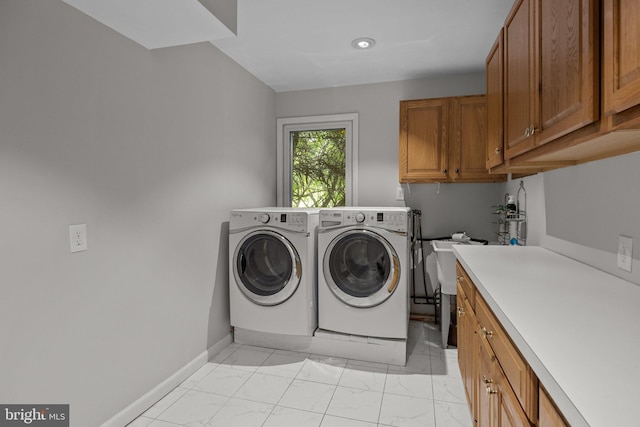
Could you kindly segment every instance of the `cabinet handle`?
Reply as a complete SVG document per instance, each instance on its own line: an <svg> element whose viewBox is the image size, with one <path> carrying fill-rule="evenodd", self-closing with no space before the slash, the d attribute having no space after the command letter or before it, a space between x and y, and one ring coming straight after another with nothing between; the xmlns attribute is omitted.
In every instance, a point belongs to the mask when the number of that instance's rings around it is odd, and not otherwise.
<svg viewBox="0 0 640 427"><path fill-rule="evenodd" d="M443 174L447 174L448 172L448 170L447 169L443 169Z"/></svg>
<svg viewBox="0 0 640 427"><path fill-rule="evenodd" d="M499 148L495 148L495 154L500 154L502 150Z"/></svg>
<svg viewBox="0 0 640 427"><path fill-rule="evenodd" d="M460 169L458 168L456 168L455 171L456 174L459 174L460 173Z"/></svg>
<svg viewBox="0 0 640 427"><path fill-rule="evenodd" d="M462 282L464 278L462 277L464 276L457 276L456 279L457 283L458 283Z"/></svg>
<svg viewBox="0 0 640 427"><path fill-rule="evenodd" d="M493 337L494 334L493 331L489 331L484 327L482 327L481 332L483 338L489 338Z"/></svg>
<svg viewBox="0 0 640 427"><path fill-rule="evenodd" d="M497 390L492 389L490 386L487 386L486 389L486 394L489 395L494 395L498 393Z"/></svg>
<svg viewBox="0 0 640 427"><path fill-rule="evenodd" d="M524 133L524 137L527 138L530 136L530 127L529 127L527 128L526 128Z"/></svg>
<svg viewBox="0 0 640 427"><path fill-rule="evenodd" d="M485 385L490 384L492 384L494 381L492 379L488 378L484 375L482 377L482 381Z"/></svg>
<svg viewBox="0 0 640 427"><path fill-rule="evenodd" d="M464 310L462 307L458 307L460 308L457 308L457 312L459 317L461 317L465 315Z"/></svg>

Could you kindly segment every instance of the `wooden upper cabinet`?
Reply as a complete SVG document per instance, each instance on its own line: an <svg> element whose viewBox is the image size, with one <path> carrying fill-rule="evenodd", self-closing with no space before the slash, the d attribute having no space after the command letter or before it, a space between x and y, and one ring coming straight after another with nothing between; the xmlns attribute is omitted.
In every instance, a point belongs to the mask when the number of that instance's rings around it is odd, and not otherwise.
<svg viewBox="0 0 640 427"><path fill-rule="evenodd" d="M505 23L504 30L505 47L504 56L505 63L504 70L504 103L505 113L504 118L505 152L506 158L512 158L533 148L534 141L530 134L531 129L534 124L536 111L535 102L537 98L537 85L535 81L534 28L534 0L517 0Z"/></svg>
<svg viewBox="0 0 640 427"><path fill-rule="evenodd" d="M399 182L496 182L505 180L505 175L489 174L486 165L487 115L486 97L482 95L472 96L400 101L399 168Z"/></svg>
<svg viewBox="0 0 640 427"><path fill-rule="evenodd" d="M539 44L536 57L539 61L537 67L539 86L539 119L534 123L536 130L536 145L541 145L596 121L599 119L599 30L599 13L597 0L536 0L536 39Z"/></svg>
<svg viewBox="0 0 640 427"><path fill-rule="evenodd" d="M599 116L598 0L517 0L504 26L505 50L505 135L506 157L510 159L598 120Z"/></svg>
<svg viewBox="0 0 640 427"><path fill-rule="evenodd" d="M450 169L449 174L453 182L490 182L501 181L505 179L504 175L489 174L486 164L486 151L488 131L487 126L487 96L481 95L477 96L457 97L452 99L450 158Z"/></svg>
<svg viewBox="0 0 640 427"><path fill-rule="evenodd" d="M603 0L604 17L603 21L604 43L603 57L604 91L604 113L609 114L618 113L635 106L640 105L640 2L636 0Z"/></svg>
<svg viewBox="0 0 640 427"><path fill-rule="evenodd" d="M503 30L501 30L499 35L490 52L486 60L487 119L487 135L486 167L489 169L497 167L504 163L503 119L503 96L504 92L503 87L503 69L504 65L503 58Z"/></svg>
<svg viewBox="0 0 640 427"><path fill-rule="evenodd" d="M446 181L448 176L448 148L449 102L448 98L404 101L400 101L399 167L399 182L415 182Z"/></svg>

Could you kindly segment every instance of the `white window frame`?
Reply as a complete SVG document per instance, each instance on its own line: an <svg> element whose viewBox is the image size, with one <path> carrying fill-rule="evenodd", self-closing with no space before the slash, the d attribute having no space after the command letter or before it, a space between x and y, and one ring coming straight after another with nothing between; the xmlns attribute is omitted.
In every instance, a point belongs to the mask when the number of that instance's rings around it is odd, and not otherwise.
<svg viewBox="0 0 640 427"><path fill-rule="evenodd" d="M358 113L345 113L345 114L284 118L277 118L277 206L291 207L291 180L292 150L290 132L297 131L331 129L342 128L346 129L346 206L358 206Z"/></svg>

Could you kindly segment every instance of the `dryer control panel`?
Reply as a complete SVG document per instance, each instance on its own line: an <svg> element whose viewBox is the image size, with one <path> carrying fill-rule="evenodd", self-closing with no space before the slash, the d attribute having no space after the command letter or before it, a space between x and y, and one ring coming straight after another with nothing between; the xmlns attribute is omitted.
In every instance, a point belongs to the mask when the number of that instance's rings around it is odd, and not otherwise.
<svg viewBox="0 0 640 427"><path fill-rule="evenodd" d="M341 226L358 226L371 227L401 232L408 232L408 212L401 210L370 210L353 208L348 210L338 209L320 210L320 228L329 228Z"/></svg>

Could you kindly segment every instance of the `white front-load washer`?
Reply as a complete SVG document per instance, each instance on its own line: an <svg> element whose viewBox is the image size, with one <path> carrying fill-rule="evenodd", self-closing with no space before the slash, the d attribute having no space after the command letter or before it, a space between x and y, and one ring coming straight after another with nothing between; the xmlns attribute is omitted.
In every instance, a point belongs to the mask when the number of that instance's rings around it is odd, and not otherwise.
<svg viewBox="0 0 640 427"><path fill-rule="evenodd" d="M408 279L410 275L410 209L393 207L347 207L320 210L318 232L318 287L319 329L370 337L406 339L408 334L409 312L409 298Z"/></svg>
<svg viewBox="0 0 640 427"><path fill-rule="evenodd" d="M287 208L258 208L254 209L239 209L231 211L229 229L229 278L230 320L233 327L276 334L312 336L317 326L317 268L316 239L318 219L318 209Z"/></svg>

